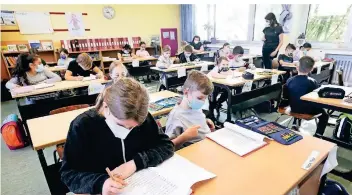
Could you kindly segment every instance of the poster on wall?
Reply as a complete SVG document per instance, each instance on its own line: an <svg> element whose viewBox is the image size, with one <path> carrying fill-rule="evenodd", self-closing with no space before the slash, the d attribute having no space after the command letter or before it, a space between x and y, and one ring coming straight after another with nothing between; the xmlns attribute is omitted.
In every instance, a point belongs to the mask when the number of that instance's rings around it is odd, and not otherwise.
<svg viewBox="0 0 352 195"><path fill-rule="evenodd" d="M82 13L80 13L66 12L65 14L67 23L68 25L68 29L70 33L71 36L76 37L80 37L84 36L84 32L85 30L83 22Z"/></svg>
<svg viewBox="0 0 352 195"><path fill-rule="evenodd" d="M11 11L1 10L1 25L16 25L16 21L15 18L14 11Z"/></svg>

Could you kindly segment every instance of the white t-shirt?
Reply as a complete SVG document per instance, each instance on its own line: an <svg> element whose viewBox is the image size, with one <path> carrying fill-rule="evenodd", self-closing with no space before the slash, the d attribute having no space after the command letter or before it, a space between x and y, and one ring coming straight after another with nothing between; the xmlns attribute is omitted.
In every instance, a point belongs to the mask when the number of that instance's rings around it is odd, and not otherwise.
<svg viewBox="0 0 352 195"><path fill-rule="evenodd" d="M193 143L195 143L204 139L206 135L207 134L211 132L211 131L206 122L206 117L202 111L202 110L183 109L178 105L176 105L170 113L166 124L166 129L165 133L171 138L169 139L173 139L177 137L182 134L185 130L192 126L196 125L200 125L201 126L198 131L198 136L184 143L181 147L185 147Z"/></svg>
<svg viewBox="0 0 352 195"><path fill-rule="evenodd" d="M145 51L137 50L136 55L136 56L141 57L146 57L150 56L148 52L149 51L143 50Z"/></svg>

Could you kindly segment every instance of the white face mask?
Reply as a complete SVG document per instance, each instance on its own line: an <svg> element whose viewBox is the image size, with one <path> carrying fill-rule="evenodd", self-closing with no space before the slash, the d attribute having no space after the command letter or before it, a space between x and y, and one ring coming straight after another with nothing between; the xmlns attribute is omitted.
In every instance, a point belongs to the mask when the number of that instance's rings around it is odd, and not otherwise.
<svg viewBox="0 0 352 195"><path fill-rule="evenodd" d="M121 139L125 139L131 131L133 128L132 129L128 129L120 125L116 124L112 117L113 117L110 112L106 109L105 108L104 115L106 118L106 120L105 121L108 126L115 136Z"/></svg>
<svg viewBox="0 0 352 195"><path fill-rule="evenodd" d="M200 42L196 40L195 39L194 43L197 44Z"/></svg>
<svg viewBox="0 0 352 195"><path fill-rule="evenodd" d="M170 58L170 54L168 53L164 53L164 57L166 58Z"/></svg>
<svg viewBox="0 0 352 195"><path fill-rule="evenodd" d="M266 27L270 27L270 23L271 25L270 21L266 21Z"/></svg>

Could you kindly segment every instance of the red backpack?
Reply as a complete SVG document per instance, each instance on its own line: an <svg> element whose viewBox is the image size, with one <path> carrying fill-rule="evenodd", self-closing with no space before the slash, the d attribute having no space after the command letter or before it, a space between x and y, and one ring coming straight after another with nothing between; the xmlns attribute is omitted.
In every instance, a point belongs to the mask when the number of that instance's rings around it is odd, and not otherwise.
<svg viewBox="0 0 352 195"><path fill-rule="evenodd" d="M20 149L21 148L28 146L28 142L26 138L23 124L21 120L19 119L17 115L13 114L11 114L4 120L1 128L1 132L3 139L7 145L10 150Z"/></svg>

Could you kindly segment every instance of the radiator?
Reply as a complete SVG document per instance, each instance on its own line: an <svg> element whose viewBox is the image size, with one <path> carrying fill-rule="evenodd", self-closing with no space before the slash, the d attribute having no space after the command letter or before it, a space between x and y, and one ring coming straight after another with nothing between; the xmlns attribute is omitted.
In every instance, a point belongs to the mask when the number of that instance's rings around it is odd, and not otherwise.
<svg viewBox="0 0 352 195"><path fill-rule="evenodd" d="M336 61L336 65L335 70L333 74L332 83L334 84L338 84L338 82L336 70L342 69L343 71L343 77L344 85L347 86L352 86L352 55L331 54L326 54L325 58L326 57L328 58L332 58Z"/></svg>

